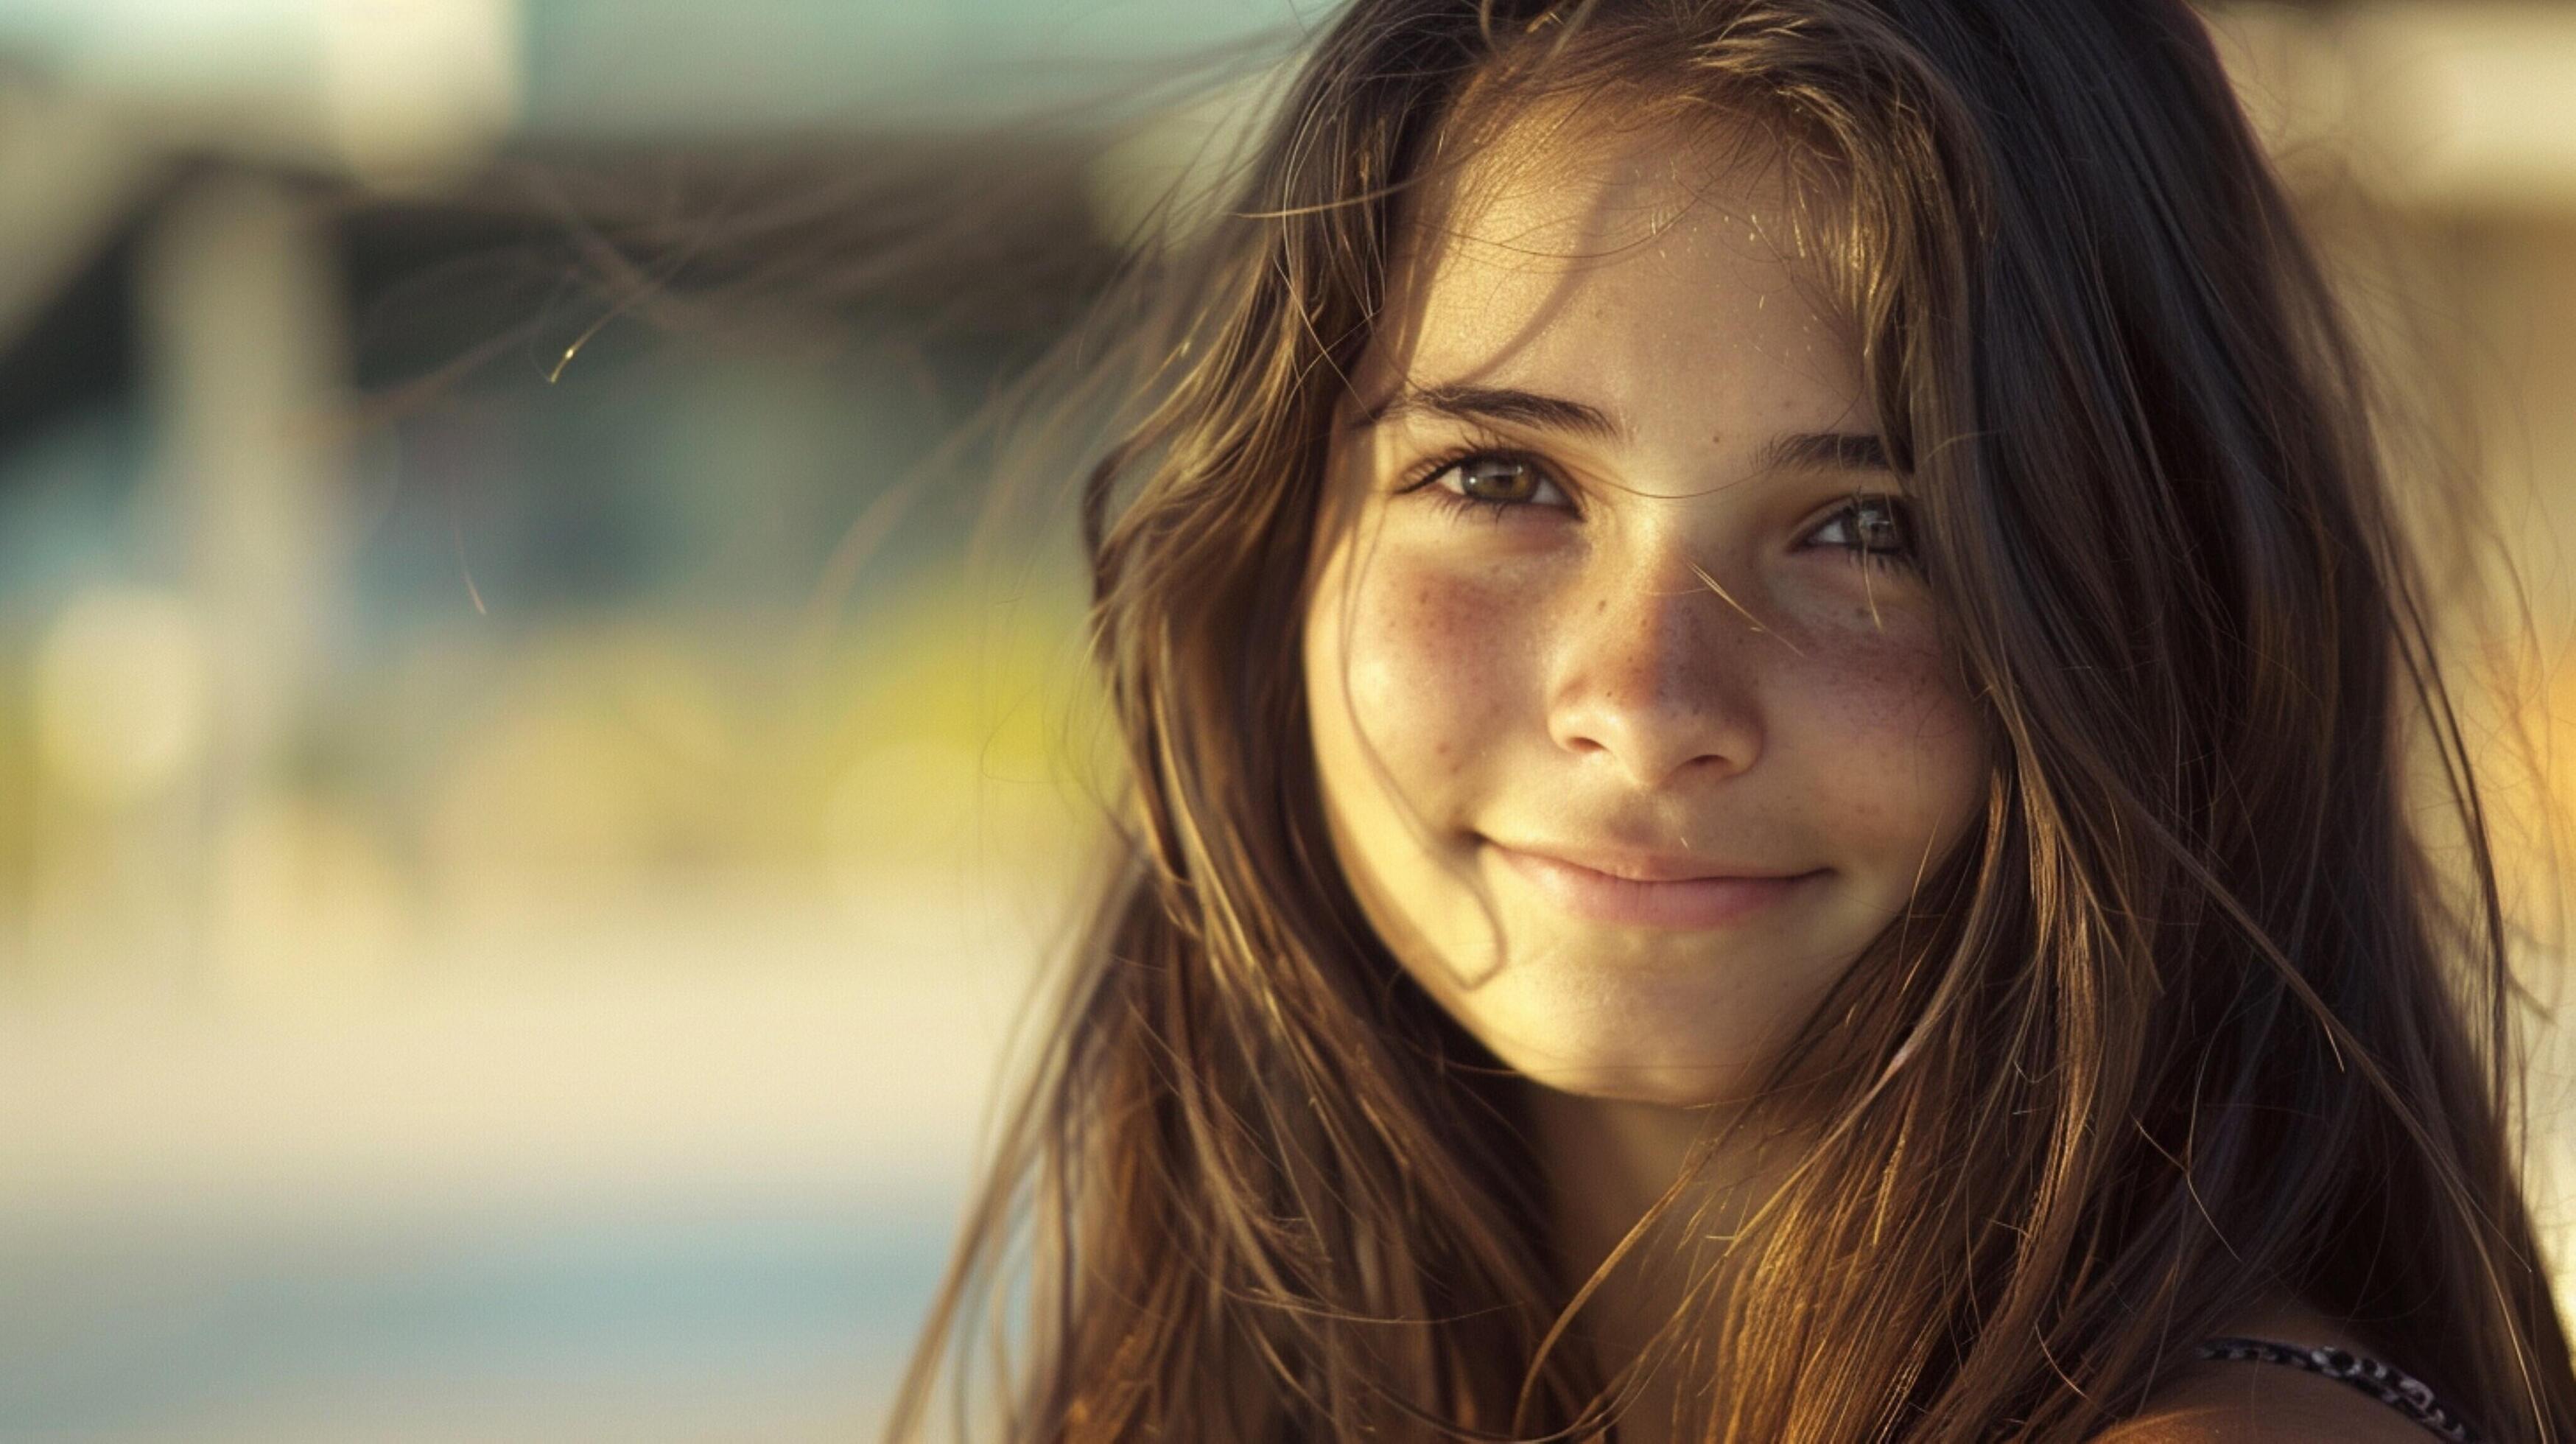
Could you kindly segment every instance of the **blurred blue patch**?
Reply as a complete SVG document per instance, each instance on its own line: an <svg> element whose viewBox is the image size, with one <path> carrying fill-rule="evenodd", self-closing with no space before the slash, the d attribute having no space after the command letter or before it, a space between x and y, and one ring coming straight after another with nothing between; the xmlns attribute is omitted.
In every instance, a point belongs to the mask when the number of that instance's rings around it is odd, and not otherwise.
<svg viewBox="0 0 2576 1444"><path fill-rule="evenodd" d="M178 1431L211 1414L237 1418L305 1398L414 1398L428 1391L505 1400L569 1393L661 1395L686 1385L738 1396L770 1379L809 1381L846 1375L854 1411L900 1366L943 1264L955 1215L929 1207L894 1217L765 1216L504 1229L477 1236L454 1231L299 1247L289 1238L228 1245L141 1241L129 1249L32 1252L14 1240L0 1245L0 1438Z"/></svg>

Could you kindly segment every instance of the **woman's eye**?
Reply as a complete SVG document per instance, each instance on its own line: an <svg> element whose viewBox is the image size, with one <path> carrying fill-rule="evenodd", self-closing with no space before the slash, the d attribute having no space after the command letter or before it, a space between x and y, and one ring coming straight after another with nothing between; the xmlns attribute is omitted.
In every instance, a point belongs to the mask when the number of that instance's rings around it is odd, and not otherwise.
<svg viewBox="0 0 2576 1444"><path fill-rule="evenodd" d="M1496 515L1514 508L1537 505L1571 510L1571 502L1560 485L1534 459L1502 453L1479 453L1451 461L1424 479L1426 484L1454 507L1480 507Z"/></svg>
<svg viewBox="0 0 2576 1444"><path fill-rule="evenodd" d="M1844 548L1857 558L1884 565L1915 565L1917 561L1910 515L1903 501L1892 496L1857 496L1830 516L1824 524L1808 535L1812 545Z"/></svg>

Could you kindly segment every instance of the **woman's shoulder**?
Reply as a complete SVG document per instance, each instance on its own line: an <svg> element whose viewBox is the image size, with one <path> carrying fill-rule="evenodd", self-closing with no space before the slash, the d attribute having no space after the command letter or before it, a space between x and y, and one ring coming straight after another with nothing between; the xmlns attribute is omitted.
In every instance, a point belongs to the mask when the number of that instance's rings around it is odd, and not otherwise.
<svg viewBox="0 0 2576 1444"><path fill-rule="evenodd" d="M2437 1444L2443 1436L2391 1405L2337 1377L2243 1358L2197 1359L2155 1394L2145 1411L2096 1438L2095 1444ZM2377 1356L2350 1328L2294 1301L2281 1300L2247 1311L2217 1332L2222 1336L2344 1351L2366 1360Z"/></svg>

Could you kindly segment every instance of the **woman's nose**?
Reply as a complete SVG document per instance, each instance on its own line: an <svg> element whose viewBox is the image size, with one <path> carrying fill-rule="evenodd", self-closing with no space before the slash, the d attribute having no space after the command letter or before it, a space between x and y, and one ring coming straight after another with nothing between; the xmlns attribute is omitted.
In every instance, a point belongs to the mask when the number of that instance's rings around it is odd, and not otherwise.
<svg viewBox="0 0 2576 1444"><path fill-rule="evenodd" d="M1697 777L1727 777L1748 769L1760 755L1764 732L1758 700L1757 674L1781 639L1764 631L1723 579L1684 557L1668 565L1622 569L1564 600L1570 615L1554 640L1548 704L1550 734L1560 747L1599 758L1640 789L1655 789Z"/></svg>

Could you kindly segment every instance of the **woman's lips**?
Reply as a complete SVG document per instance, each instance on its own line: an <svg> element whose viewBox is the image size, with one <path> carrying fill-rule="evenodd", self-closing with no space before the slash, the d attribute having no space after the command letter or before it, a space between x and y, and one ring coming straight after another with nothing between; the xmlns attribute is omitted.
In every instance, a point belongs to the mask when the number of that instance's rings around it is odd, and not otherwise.
<svg viewBox="0 0 2576 1444"><path fill-rule="evenodd" d="M1518 849L1488 840L1487 845L1517 872L1568 913L1588 920L1613 924L1680 929L1715 928L1742 922L1783 899L1823 870L1790 875L1757 873L1692 875L1692 867L1654 858L1620 862L1622 875L1546 853Z"/></svg>

